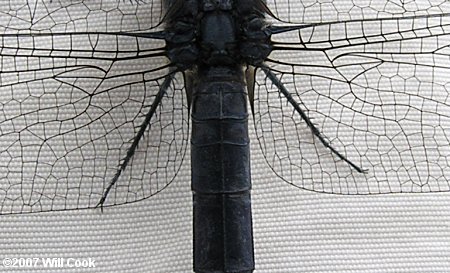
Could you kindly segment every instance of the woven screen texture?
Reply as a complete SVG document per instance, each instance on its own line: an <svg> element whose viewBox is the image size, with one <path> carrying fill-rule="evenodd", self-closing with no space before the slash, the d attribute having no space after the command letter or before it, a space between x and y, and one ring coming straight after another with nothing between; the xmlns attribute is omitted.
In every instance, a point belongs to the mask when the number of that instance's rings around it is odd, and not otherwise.
<svg viewBox="0 0 450 273"><path fill-rule="evenodd" d="M304 191L286 183L275 175L266 162L257 141L252 120L250 125L253 187L252 194L256 273L450 273L450 195L446 193L367 195L362 196L335 195ZM174 182L161 192L150 198L139 202L101 209L76 210L0 216L0 259L38 259L38 266L20 265L9 267L1 266L1 272L46 272L184 273L192 272L192 194L190 190L190 155L188 147L185 160ZM402 1L378 1L384 5L364 3L369 1L283 1L269 1L270 8L276 7L281 19L303 21L320 21L321 16L329 16L330 20L343 19L336 10L346 9L359 14L369 10L373 12L378 9L381 18L385 11L398 11ZM96 267L80 268L44 266L40 261L47 258L58 258L66 262L70 260L92 260ZM87 20L91 25L102 24L106 17L101 14L92 13ZM47 11L36 1L35 16L44 16ZM429 5L432 11L433 2L417 1L417 7ZM13 1L0 0L0 11L7 9L5 4ZM134 70L136 64L130 63L122 71ZM0 16L0 23L5 26L6 18ZM410 102L420 108L422 101ZM125 20L120 24L133 24L132 20ZM146 16L149 12L142 12L141 16Z"/></svg>

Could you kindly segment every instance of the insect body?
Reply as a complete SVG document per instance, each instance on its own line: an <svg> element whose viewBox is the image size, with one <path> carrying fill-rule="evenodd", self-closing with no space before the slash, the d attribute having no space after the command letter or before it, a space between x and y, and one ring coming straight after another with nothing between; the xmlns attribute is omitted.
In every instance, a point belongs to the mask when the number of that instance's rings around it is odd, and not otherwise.
<svg viewBox="0 0 450 273"><path fill-rule="evenodd" d="M260 66L265 69L263 63L272 50L270 37L273 30L265 23L264 16L268 10L264 3L259 0L249 1L232 1L228 0L214 1L205 1L180 1L170 7L165 36L169 59L182 71L189 71L185 75L187 97L192 108L191 169L194 211L194 271L199 272L252 272L254 268L250 191L251 187L250 162L246 84L254 81L252 72L244 73L244 66ZM358 170L363 171L349 161L330 146L321 136L319 132L295 102L291 101L313 132L323 144ZM289 95L271 72L265 70L274 83L280 85L280 89L289 99ZM248 85L253 109L253 86Z"/></svg>
<svg viewBox="0 0 450 273"><path fill-rule="evenodd" d="M361 14L361 18L275 26L267 23L268 17L276 18L281 13L270 11L281 1L195 0L167 0L165 15L153 20L149 11L156 7L156 0L134 4L119 0L114 8L87 1L27 3L17 6L11 0L2 14L0 41L1 72L0 77L0 167L4 174L0 179L0 214L14 214L114 206L146 199L164 189L174 178L180 169L188 142L188 124L191 124L191 170L194 211L194 270L198 273L251 273L254 268L250 189L251 181L248 117L253 116L258 141L268 165L283 180L302 189L335 194L369 194L419 192L442 192L450 190L450 145L448 87L449 57L450 14L436 13L426 7L411 15L391 13L382 18ZM148 21L131 30L107 28L120 20L105 19L105 30L90 29L78 12L87 16L103 9L137 17L142 9ZM366 4L354 4L345 14L352 15ZM301 1L287 1L288 11ZM344 10L337 1L329 0L324 6L332 4ZM74 20L69 24L64 18L72 12ZM410 104L415 100L420 101L420 108ZM49 13L39 18L41 8ZM314 55L314 60L307 62L309 54Z"/></svg>
<svg viewBox="0 0 450 273"><path fill-rule="evenodd" d="M243 67L251 62L260 63L270 52L269 33L263 31L264 24L263 13L255 7L258 1L241 2L237 1L197 1L198 9L181 7L173 13L167 29L170 39L168 43L168 52L172 62L182 69L192 71L185 79L189 82L188 95L191 99L190 105L192 106L191 169L194 211L194 272L253 272L254 263L250 192L251 186L250 163L250 147L248 131L247 95Z"/></svg>

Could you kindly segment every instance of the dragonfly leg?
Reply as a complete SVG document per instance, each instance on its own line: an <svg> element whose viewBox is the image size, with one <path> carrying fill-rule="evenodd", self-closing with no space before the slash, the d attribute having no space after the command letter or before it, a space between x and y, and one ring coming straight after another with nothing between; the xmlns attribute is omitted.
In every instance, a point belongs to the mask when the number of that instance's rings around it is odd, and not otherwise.
<svg viewBox="0 0 450 273"><path fill-rule="evenodd" d="M120 164L114 176L107 187L102 196L96 207L100 207L102 208L111 189L115 185L119 178L121 174L127 167L131 159L135 153L139 143L148 127L153 116L158 106L162 100L174 77L174 73L171 72L170 74L166 76L163 83L160 88L150 109L146 115L144 120L140 126L140 128L138 132L133 139L132 145L128 148L127 153L123 160Z"/></svg>
<svg viewBox="0 0 450 273"><path fill-rule="evenodd" d="M284 95L288 101L294 108L305 122L312 132L314 136L316 136L320 142L334 154L339 158L344 161L348 164L358 172L364 173L368 171L363 169L351 161L338 151L324 138L319 130L305 112L301 109L300 105L296 102L289 92L282 83L270 69L265 65L261 65L260 67L271 81L280 91Z"/></svg>

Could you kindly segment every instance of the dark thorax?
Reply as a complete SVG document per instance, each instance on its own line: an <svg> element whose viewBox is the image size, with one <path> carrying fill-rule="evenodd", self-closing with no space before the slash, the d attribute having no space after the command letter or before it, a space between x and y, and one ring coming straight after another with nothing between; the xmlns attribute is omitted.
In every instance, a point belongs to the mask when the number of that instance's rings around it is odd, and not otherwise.
<svg viewBox="0 0 450 273"><path fill-rule="evenodd" d="M270 35L264 17L264 13L259 7L263 4L258 0L243 1L223 0L190 0L188 1L176 1L169 10L166 22L166 36L167 50L170 61L181 70L202 70L206 67L215 67L220 66L234 69L248 65L258 65L267 57L271 50Z"/></svg>

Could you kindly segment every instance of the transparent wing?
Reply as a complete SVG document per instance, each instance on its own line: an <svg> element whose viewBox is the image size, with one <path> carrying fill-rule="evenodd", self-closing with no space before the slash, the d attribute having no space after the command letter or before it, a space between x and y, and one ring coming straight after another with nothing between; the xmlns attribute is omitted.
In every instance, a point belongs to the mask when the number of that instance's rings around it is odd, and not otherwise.
<svg viewBox="0 0 450 273"><path fill-rule="evenodd" d="M35 21L39 14L50 14L54 20L58 10L64 9L76 25L78 15L84 18L95 8L86 9L93 1L77 1L61 1L75 5L70 9L59 2L36 1L60 7L52 11L25 5L19 8L13 0L9 4L0 8L8 12L2 12L0 42L0 214L76 209L95 207L125 158L133 140L169 72L168 61L162 53L163 41L116 34L89 34L86 27L75 33L48 35L53 29L50 23L48 29L40 28L42 36L30 30L23 32L17 30L26 28L18 23ZM164 97L155 112L134 156L108 195L105 206L132 202L149 197L163 189L173 180L181 165L186 150L188 129L187 105L184 96L182 77L177 76L168 88ZM101 21L111 22L106 15ZM34 19L25 17L34 13ZM127 3L117 2L120 7Z"/></svg>
<svg viewBox="0 0 450 273"><path fill-rule="evenodd" d="M377 19L391 17L395 17L414 16L435 13L439 14L449 10L450 4L448 1L440 1L424 0L412 1L390 0L378 0L374 1L358 0L329 0L325 1L311 0L300 1L294 0L266 0L267 5L275 16L284 22L297 23L315 23L332 22L354 20Z"/></svg>
<svg viewBox="0 0 450 273"><path fill-rule="evenodd" d="M365 194L407 192L437 192L450 190L450 102L449 98L450 78L450 16L446 14L410 18L365 20L306 25L295 30L285 31L274 37L275 49L267 64L285 86L295 101L317 127L327 142L347 159L368 172L360 173L322 144L272 81L262 72L258 75L255 93L255 120L257 136L266 160L276 174L286 181L301 188L314 191L341 194Z"/></svg>
<svg viewBox="0 0 450 273"><path fill-rule="evenodd" d="M17 30L39 32L39 31L50 32L80 32L84 31L93 32L109 32L142 31L151 29L158 26L164 15L164 10L161 4L161 0L125 0L97 1L75 0L71 1L57 0L30 1L28 0L3 0L0 10L0 32Z"/></svg>

